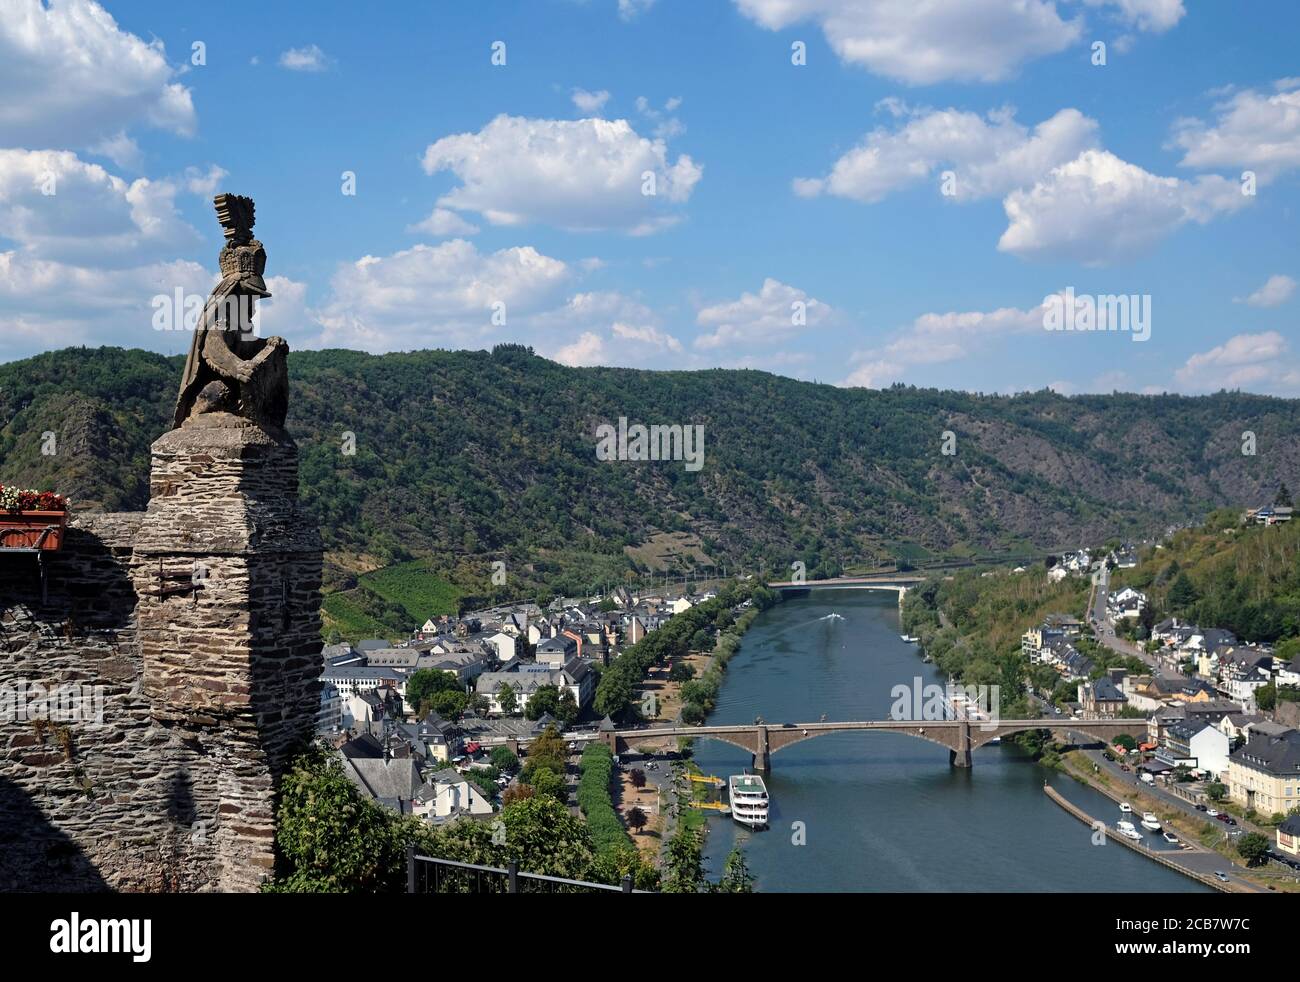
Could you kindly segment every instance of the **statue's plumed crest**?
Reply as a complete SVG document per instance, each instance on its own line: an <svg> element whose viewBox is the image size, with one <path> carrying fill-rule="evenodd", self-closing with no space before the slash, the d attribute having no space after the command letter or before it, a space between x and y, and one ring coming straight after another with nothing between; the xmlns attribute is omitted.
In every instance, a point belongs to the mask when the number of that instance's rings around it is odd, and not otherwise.
<svg viewBox="0 0 1300 982"><path fill-rule="evenodd" d="M223 228L225 237L230 245L239 245L247 243L252 237L252 229L255 223L255 202L249 197L224 193L215 196L214 203L218 220Z"/></svg>

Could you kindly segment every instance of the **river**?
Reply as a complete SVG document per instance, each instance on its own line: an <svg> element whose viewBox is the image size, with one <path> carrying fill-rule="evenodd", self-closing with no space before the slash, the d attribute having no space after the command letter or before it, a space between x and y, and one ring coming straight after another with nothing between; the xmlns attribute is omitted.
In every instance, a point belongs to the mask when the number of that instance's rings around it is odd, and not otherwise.
<svg viewBox="0 0 1300 982"><path fill-rule="evenodd" d="M832 733L785 748L772 757L772 772L766 778L772 800L770 829L752 832L723 817L711 814L704 860L714 878L734 844L742 844L759 891L1048 891L1195 892L1209 889L1112 842L1093 846L1091 830L1050 801L1042 790L1043 778L1092 815L1110 823L1120 816L1115 805L1098 793L1036 764L1010 744L975 750L972 769L951 768L944 747L896 733ZM895 684L944 683L938 672L920 660L916 647L901 641L896 597L891 593L838 591L789 600L759 615L730 663L711 724L748 723L760 715L770 723L888 718ZM707 738L697 741L695 759L706 773L725 777L751 765L749 753ZM1164 847L1158 836L1147 836L1149 846Z"/></svg>

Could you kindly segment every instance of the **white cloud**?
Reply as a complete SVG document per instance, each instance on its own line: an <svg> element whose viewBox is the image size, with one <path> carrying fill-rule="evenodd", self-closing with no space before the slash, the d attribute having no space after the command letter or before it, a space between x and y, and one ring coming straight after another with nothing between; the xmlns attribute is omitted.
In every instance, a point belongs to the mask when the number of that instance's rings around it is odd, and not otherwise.
<svg viewBox="0 0 1300 982"><path fill-rule="evenodd" d="M166 346L167 342L153 327L152 298L159 295L171 297L178 288L185 294L206 295L215 283L215 274L196 263L180 260L109 269L76 265L9 251L0 253L0 319L6 327L0 334L0 360L27 356L39 350L75 345ZM188 340L174 344L174 350L182 349Z"/></svg>
<svg viewBox="0 0 1300 982"><path fill-rule="evenodd" d="M830 321L834 312L830 306L810 296L802 290L782 283L772 278L766 278L757 294L744 292L738 299L706 307L697 312L697 325L710 330L697 336L693 346L702 350L729 348L756 343L768 343L787 338L824 325Z"/></svg>
<svg viewBox="0 0 1300 982"><path fill-rule="evenodd" d="M435 237L460 236L474 235L480 231L479 227L467 221L452 211L442 208L434 208L430 215L418 223L408 226L407 232L422 232Z"/></svg>
<svg viewBox="0 0 1300 982"><path fill-rule="evenodd" d="M686 154L670 160L665 141L639 137L626 120L544 120L500 115L478 132L445 137L428 146L422 161L428 175L450 169L462 183L439 200L440 206L478 212L493 225L547 224L574 231L619 230L641 235L680 221L678 207L688 200L703 171ZM654 175L654 195L643 193L646 171Z"/></svg>
<svg viewBox="0 0 1300 982"><path fill-rule="evenodd" d="M656 2L656 0L618 0L618 11L621 18L625 20L632 20L641 13L650 9Z"/></svg>
<svg viewBox="0 0 1300 982"><path fill-rule="evenodd" d="M86 148L89 153L105 157L111 161L120 169L138 172L143 166L143 155L137 143L124 132L120 132L114 136L106 137Z"/></svg>
<svg viewBox="0 0 1300 982"><path fill-rule="evenodd" d="M1272 276L1257 290L1243 300L1238 298L1236 302L1243 302L1254 307L1269 308L1279 306L1291 297L1296 287L1296 281L1289 276L1278 274Z"/></svg>
<svg viewBox="0 0 1300 982"><path fill-rule="evenodd" d="M865 67L871 72L911 84L930 84L947 80L996 81L1012 75L1024 62L1060 51L1081 39L1083 19L1062 20L1052 0L933 0L924 4L913 0L734 0L741 12L769 30L779 30L810 20L821 28L830 46L843 61Z"/></svg>
<svg viewBox="0 0 1300 982"><path fill-rule="evenodd" d="M491 335L519 337L528 316L553 306L572 271L562 261L543 255L529 245L482 254L469 241L455 239L433 246L420 244L385 257L367 256L339 268L332 279L330 302L313 312L323 329L315 345L355 347L374 352L476 343ZM494 313L505 318L504 324L493 324Z"/></svg>
<svg viewBox="0 0 1300 982"><path fill-rule="evenodd" d="M218 165L209 165L206 172L196 167L186 167L184 174L184 181L185 189L193 194L207 197L214 196L222 180L230 174Z"/></svg>
<svg viewBox="0 0 1300 982"><path fill-rule="evenodd" d="M883 359L868 359L858 354L859 364L839 385L847 387L882 388L898 379L904 369L903 365Z"/></svg>
<svg viewBox="0 0 1300 982"><path fill-rule="evenodd" d="M987 118L954 109L936 110L911 109L894 99L882 104L897 117L907 117L906 125L892 131L880 127L869 133L857 147L840 157L824 179L796 179L793 189L804 197L824 193L864 202L877 202L889 193L920 182L932 182L937 194L941 169L955 172L955 197L960 200L1003 194L1036 181L1052 168L1076 158L1083 150L1096 146L1096 122L1073 109L1063 109L1031 130L1017 123L1009 109L990 113Z"/></svg>
<svg viewBox="0 0 1300 982"><path fill-rule="evenodd" d="M733 0L740 11L766 29L779 30L809 21L820 27L829 45L842 60L907 84L922 85L946 81L999 81L1012 75L1026 62L1062 51L1084 38L1084 17L1063 18L1055 0L803 0ZM1183 14L1180 0L1087 0L1089 7L1107 7L1119 20L1138 30L1163 31L1174 25Z"/></svg>
<svg viewBox="0 0 1300 982"><path fill-rule="evenodd" d="M92 0L65 0L47 5L38 0L6 0L0 22L0 130L7 144L86 148L97 145L124 150L118 134L140 123L188 136L197 125L190 90L173 80L179 72L168 64L161 42L148 43L120 29L112 16Z"/></svg>
<svg viewBox="0 0 1300 982"><path fill-rule="evenodd" d="M584 332L577 340L556 350L553 359L568 366L589 366L609 363L609 355L602 338L593 332Z"/></svg>
<svg viewBox="0 0 1300 982"><path fill-rule="evenodd" d="M86 163L69 151L0 149L0 238L17 242L24 253L38 258L94 264L98 266L124 266L198 244L198 233L180 218L173 205L177 187L172 181L141 178L128 183L97 164Z"/></svg>
<svg viewBox="0 0 1300 982"><path fill-rule="evenodd" d="M673 114L681 105L683 100L680 96L667 99L662 109L655 109L646 96L638 96L635 103L638 112L654 124L653 135L658 139L667 141L683 135L686 131L685 125Z"/></svg>
<svg viewBox="0 0 1300 982"><path fill-rule="evenodd" d="M588 115L599 115L610 97L610 92L603 90L592 92L579 88L573 88L571 97L576 108L581 112Z"/></svg>
<svg viewBox="0 0 1300 982"><path fill-rule="evenodd" d="M1257 334L1239 334L1209 351L1192 355L1174 376L1183 388L1193 391L1213 391L1249 386L1256 390L1287 392L1300 392L1300 367L1287 360L1290 354L1287 341L1276 330Z"/></svg>
<svg viewBox="0 0 1300 982"><path fill-rule="evenodd" d="M1139 30L1162 33L1174 27L1186 13L1182 0L1084 0L1089 7L1113 7L1116 18Z"/></svg>
<svg viewBox="0 0 1300 982"><path fill-rule="evenodd" d="M1174 229L1190 221L1204 223L1221 214L1232 212L1250 202L1236 183L1211 174L1188 181L1154 175L1105 151L1087 150L1072 162L1057 167L1029 189L1013 191L1003 202L1009 223L999 242L998 249L1026 258L1069 259L1089 265L1099 265L1140 254Z"/></svg>
<svg viewBox="0 0 1300 982"><path fill-rule="evenodd" d="M876 388L899 379L910 366L948 362L977 354L976 348L1010 336L1044 332L1044 305L1029 309L1006 307L988 311L954 311L939 313L925 313L919 316L893 340L881 348L855 352L851 360L859 364L840 385Z"/></svg>
<svg viewBox="0 0 1300 982"><path fill-rule="evenodd" d="M281 67L294 71L307 72L324 72L330 65L330 60L319 46L314 43L304 47L286 49L279 57L278 62Z"/></svg>
<svg viewBox="0 0 1300 982"><path fill-rule="evenodd" d="M1300 79L1289 78L1277 81L1273 94L1248 89L1237 92L1215 106L1218 116L1213 125L1198 119L1181 119L1174 127L1173 144L1184 151L1181 166L1203 168L1242 168L1254 170L1261 181L1266 183L1282 173L1300 167Z"/></svg>
<svg viewBox="0 0 1300 982"><path fill-rule="evenodd" d="M612 325L611 331L614 337L626 341L638 342L660 350L678 353L682 352L682 345L676 337L666 333L651 325L643 324L639 325L616 322Z"/></svg>

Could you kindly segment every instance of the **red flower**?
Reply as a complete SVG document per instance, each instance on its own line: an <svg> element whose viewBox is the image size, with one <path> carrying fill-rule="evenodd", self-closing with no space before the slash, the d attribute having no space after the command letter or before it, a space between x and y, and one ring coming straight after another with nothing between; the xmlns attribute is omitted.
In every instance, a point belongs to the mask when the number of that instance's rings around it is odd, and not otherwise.
<svg viewBox="0 0 1300 982"><path fill-rule="evenodd" d="M62 496L50 491L37 491L0 485L0 511L67 511L67 500Z"/></svg>

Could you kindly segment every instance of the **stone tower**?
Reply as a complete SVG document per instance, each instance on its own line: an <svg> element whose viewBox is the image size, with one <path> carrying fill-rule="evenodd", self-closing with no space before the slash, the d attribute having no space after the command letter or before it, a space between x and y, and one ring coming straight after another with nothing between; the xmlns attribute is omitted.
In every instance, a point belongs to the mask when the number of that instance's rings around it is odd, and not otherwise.
<svg viewBox="0 0 1300 982"><path fill-rule="evenodd" d="M273 866L274 792L291 756L311 739L319 705L321 548L317 529L299 512L297 447L282 428L287 404L287 346L281 338L258 339L249 322L257 299L268 296L262 276L267 254L252 234L253 201L223 193L214 201L228 240L219 260L224 277L212 293L196 331L177 403L176 427L153 444L149 507L135 542L132 563L145 694L154 719L184 743L212 749L218 760L216 787L206 788L209 802L216 800L209 844L219 890L254 889Z"/></svg>
<svg viewBox="0 0 1300 982"><path fill-rule="evenodd" d="M155 721L214 763L215 786L205 788L209 807L196 810L210 841L215 885L220 890L254 889L272 869L275 789L292 753L310 741L319 704L321 547L317 530L300 514L297 493L297 448L288 437L247 422L240 426L208 414L164 435L152 447L151 502L135 541L132 564L142 665L142 687Z"/></svg>

